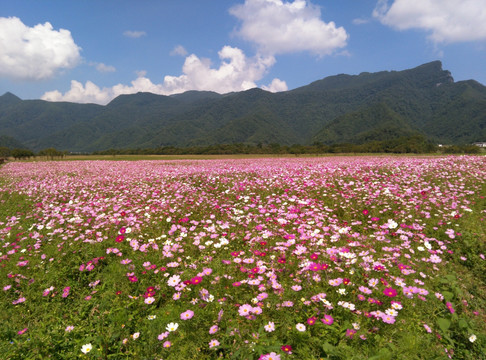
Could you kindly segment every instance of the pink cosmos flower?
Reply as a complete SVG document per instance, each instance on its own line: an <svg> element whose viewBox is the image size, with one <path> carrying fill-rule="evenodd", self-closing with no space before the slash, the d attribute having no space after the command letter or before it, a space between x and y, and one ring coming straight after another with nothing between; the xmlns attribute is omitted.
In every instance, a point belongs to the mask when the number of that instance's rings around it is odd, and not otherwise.
<svg viewBox="0 0 486 360"><path fill-rule="evenodd" d="M333 279L329 280L329 284L332 286L340 286L338 285L342 284L343 280L342 278L335 278L337 279Z"/></svg>
<svg viewBox="0 0 486 360"><path fill-rule="evenodd" d="M214 339L212 339L209 343L209 348L211 348L216 347L220 345L220 342L218 340Z"/></svg>
<svg viewBox="0 0 486 360"><path fill-rule="evenodd" d="M267 298L268 296L268 294L264 292L262 293L261 293L257 295L257 299L261 301Z"/></svg>
<svg viewBox="0 0 486 360"><path fill-rule="evenodd" d="M217 332L219 329L220 328L216 325L215 325L211 326L211 327L209 331L209 334L213 334Z"/></svg>
<svg viewBox="0 0 486 360"><path fill-rule="evenodd" d="M259 360L279 360L281 359L280 355L279 355L274 352L270 352L272 353L261 355L259 358Z"/></svg>
<svg viewBox="0 0 486 360"><path fill-rule="evenodd" d="M382 321L388 324L392 324L395 323L396 319L395 317L390 315L384 314L382 314L381 319L382 317Z"/></svg>
<svg viewBox="0 0 486 360"><path fill-rule="evenodd" d="M251 312L256 315L258 315L262 313L262 309L261 308L257 306L258 307L252 307L252 308Z"/></svg>
<svg viewBox="0 0 486 360"><path fill-rule="evenodd" d="M269 322L268 324L264 326L265 331L269 332L273 332L275 330L275 326L274 322Z"/></svg>
<svg viewBox="0 0 486 360"><path fill-rule="evenodd" d="M145 304L152 304L155 300L155 298L153 297L147 297L146 299L145 297L145 301L144 299Z"/></svg>
<svg viewBox="0 0 486 360"><path fill-rule="evenodd" d="M158 340L161 341L169 336L169 331L167 331L158 335Z"/></svg>
<svg viewBox="0 0 486 360"><path fill-rule="evenodd" d="M180 318L183 320L187 320L191 319L194 315L194 312L192 310L188 310L186 311L182 313L181 312Z"/></svg>
<svg viewBox="0 0 486 360"><path fill-rule="evenodd" d="M238 310L240 316L246 316L250 315L253 309L253 307L252 306L248 304L243 304L245 305L240 306Z"/></svg>

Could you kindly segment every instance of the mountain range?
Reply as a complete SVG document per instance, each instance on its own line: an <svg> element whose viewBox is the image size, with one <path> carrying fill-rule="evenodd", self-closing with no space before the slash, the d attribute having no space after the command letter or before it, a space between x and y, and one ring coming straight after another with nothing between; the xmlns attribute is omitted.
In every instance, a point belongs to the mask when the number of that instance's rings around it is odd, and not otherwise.
<svg viewBox="0 0 486 360"><path fill-rule="evenodd" d="M73 152L89 152L109 149L138 148L152 148L164 146L201 146L232 143L265 144L277 143L282 145L323 143L327 145L346 142L360 144L375 140L384 140L419 134L436 143L463 144L486 140L486 87L473 80L454 82L450 72L442 69L441 61L434 61L408 70L331 76L289 91L273 93L256 88L245 91L225 94L205 91L191 91L169 96L141 93L119 96L106 105L86 104L37 100L23 100L8 92L0 97L0 146L22 145L36 151L50 147Z"/></svg>

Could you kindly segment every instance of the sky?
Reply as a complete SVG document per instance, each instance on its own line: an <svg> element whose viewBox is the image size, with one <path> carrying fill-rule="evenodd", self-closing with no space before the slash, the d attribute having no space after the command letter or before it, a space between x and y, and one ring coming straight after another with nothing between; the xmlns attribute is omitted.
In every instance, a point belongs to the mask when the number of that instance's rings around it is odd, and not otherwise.
<svg viewBox="0 0 486 360"><path fill-rule="evenodd" d="M441 60L444 70L449 70L456 81L473 79L486 85L486 0L215 0L2 0L0 6L0 95L8 91L24 99L106 104L118 95L145 92L167 95L193 90L208 90L223 93L246 90L255 87L274 92L290 90L332 75L409 69L431 61Z"/></svg>

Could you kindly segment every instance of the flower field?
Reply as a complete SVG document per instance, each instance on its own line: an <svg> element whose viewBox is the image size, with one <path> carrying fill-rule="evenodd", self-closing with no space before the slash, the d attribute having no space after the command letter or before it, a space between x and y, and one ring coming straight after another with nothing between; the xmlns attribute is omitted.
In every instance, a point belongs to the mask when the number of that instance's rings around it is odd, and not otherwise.
<svg viewBox="0 0 486 360"><path fill-rule="evenodd" d="M5 359L220 359L483 359L486 345L485 282L486 157L355 157L231 160L14 162L0 167L0 352Z"/></svg>

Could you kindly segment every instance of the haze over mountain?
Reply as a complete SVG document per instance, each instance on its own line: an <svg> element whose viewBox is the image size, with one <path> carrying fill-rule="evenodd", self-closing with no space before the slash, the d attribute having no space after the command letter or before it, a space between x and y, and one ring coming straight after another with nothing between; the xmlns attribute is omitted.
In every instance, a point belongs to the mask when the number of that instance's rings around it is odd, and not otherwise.
<svg viewBox="0 0 486 360"><path fill-rule="evenodd" d="M235 143L278 143L282 145L322 143L327 144L346 142L358 144L374 140L382 140L409 135L420 134L437 143L456 144L486 141L486 87L473 80L454 82L450 72L442 69L441 62L435 61L408 70L331 76L290 91L272 93L257 88L223 95L205 91L194 91L168 96L145 93L118 96L106 106L37 100L22 100L9 92L0 97L0 139L9 139L10 143L20 143L36 151L49 147L75 152L89 152L114 148L149 148L171 145L180 147Z"/></svg>

